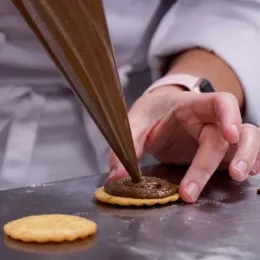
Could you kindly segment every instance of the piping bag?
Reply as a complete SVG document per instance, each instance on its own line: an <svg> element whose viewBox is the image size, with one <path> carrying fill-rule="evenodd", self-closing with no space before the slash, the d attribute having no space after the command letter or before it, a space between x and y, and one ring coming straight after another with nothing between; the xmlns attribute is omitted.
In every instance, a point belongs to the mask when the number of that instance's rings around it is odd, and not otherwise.
<svg viewBox="0 0 260 260"><path fill-rule="evenodd" d="M101 0L11 0L38 38L62 74L67 80L76 96L87 110L104 136L114 152L123 165L134 182L139 182L141 178L141 174L135 151L122 90L120 84L108 30L103 6Z"/></svg>

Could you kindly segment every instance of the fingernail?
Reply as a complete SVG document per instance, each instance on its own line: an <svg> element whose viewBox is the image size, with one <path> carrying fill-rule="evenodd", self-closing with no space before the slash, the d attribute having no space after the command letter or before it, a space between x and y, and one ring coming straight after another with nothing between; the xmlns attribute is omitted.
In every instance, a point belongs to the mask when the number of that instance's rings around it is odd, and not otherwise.
<svg viewBox="0 0 260 260"><path fill-rule="evenodd" d="M252 168L252 172L257 173L260 171L260 161L258 160L256 160Z"/></svg>
<svg viewBox="0 0 260 260"><path fill-rule="evenodd" d="M240 173L243 178L246 173L247 173L248 169L248 164L244 161L242 160L238 162L235 166L236 170Z"/></svg>
<svg viewBox="0 0 260 260"><path fill-rule="evenodd" d="M235 136L239 138L239 130L237 125L233 124L232 125L231 127L233 132Z"/></svg>
<svg viewBox="0 0 260 260"><path fill-rule="evenodd" d="M199 188L197 184L198 183L192 182L190 182L184 189L189 196L192 200L196 200L197 197L199 193Z"/></svg>

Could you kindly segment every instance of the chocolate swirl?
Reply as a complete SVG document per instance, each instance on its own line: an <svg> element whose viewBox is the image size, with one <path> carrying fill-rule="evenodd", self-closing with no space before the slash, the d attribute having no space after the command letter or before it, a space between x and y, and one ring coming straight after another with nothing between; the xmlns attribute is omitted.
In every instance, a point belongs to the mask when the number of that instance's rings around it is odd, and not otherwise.
<svg viewBox="0 0 260 260"><path fill-rule="evenodd" d="M140 182L136 183L132 181L131 177L126 177L113 181L107 182L104 187L104 190L111 195L123 197L143 199L153 199L164 198L175 194L178 190L178 186L166 180L154 177L142 177Z"/></svg>

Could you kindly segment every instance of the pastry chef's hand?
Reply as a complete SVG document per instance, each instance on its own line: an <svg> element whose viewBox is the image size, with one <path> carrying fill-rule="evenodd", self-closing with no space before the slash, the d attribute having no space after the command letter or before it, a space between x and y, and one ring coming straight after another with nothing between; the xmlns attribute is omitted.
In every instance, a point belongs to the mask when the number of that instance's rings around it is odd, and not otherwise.
<svg viewBox="0 0 260 260"><path fill-rule="evenodd" d="M260 145L260 133L257 127L249 124L242 124L240 110L237 100L233 95L226 93L212 93L198 94L184 91L175 86L168 86L159 88L139 98L129 112L129 118L136 152L139 159L143 153L152 153L160 162L167 163L172 163L186 165L190 166L180 185L179 191L183 200L187 202L192 202L196 201L203 188L217 168L221 165L225 165L229 167L230 176L237 181L242 181L246 179L249 174L253 175L260 171L260 157L259 153ZM114 154L112 154L110 160L111 173L109 179L117 178L127 174L123 167Z"/></svg>

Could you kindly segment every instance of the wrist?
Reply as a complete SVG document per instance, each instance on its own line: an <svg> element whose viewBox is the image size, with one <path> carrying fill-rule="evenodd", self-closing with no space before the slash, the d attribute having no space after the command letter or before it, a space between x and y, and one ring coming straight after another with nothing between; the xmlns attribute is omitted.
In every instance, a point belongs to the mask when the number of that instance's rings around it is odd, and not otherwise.
<svg viewBox="0 0 260 260"><path fill-rule="evenodd" d="M241 84L236 74L228 64L223 60L219 57L213 53L202 49L191 49L182 53L175 58L169 69L167 73L168 75L175 74L184 73L207 79L207 80L211 82L216 92L227 92L233 94L237 99L241 108L243 107L245 100L243 89Z"/></svg>
<svg viewBox="0 0 260 260"><path fill-rule="evenodd" d="M146 94L162 87L168 86L168 87L172 86L173 87L179 91L188 91L196 93L204 93L215 92L214 88L210 82L207 79L198 77L192 75L181 73L183 74L169 74L156 81L146 90L144 94Z"/></svg>

